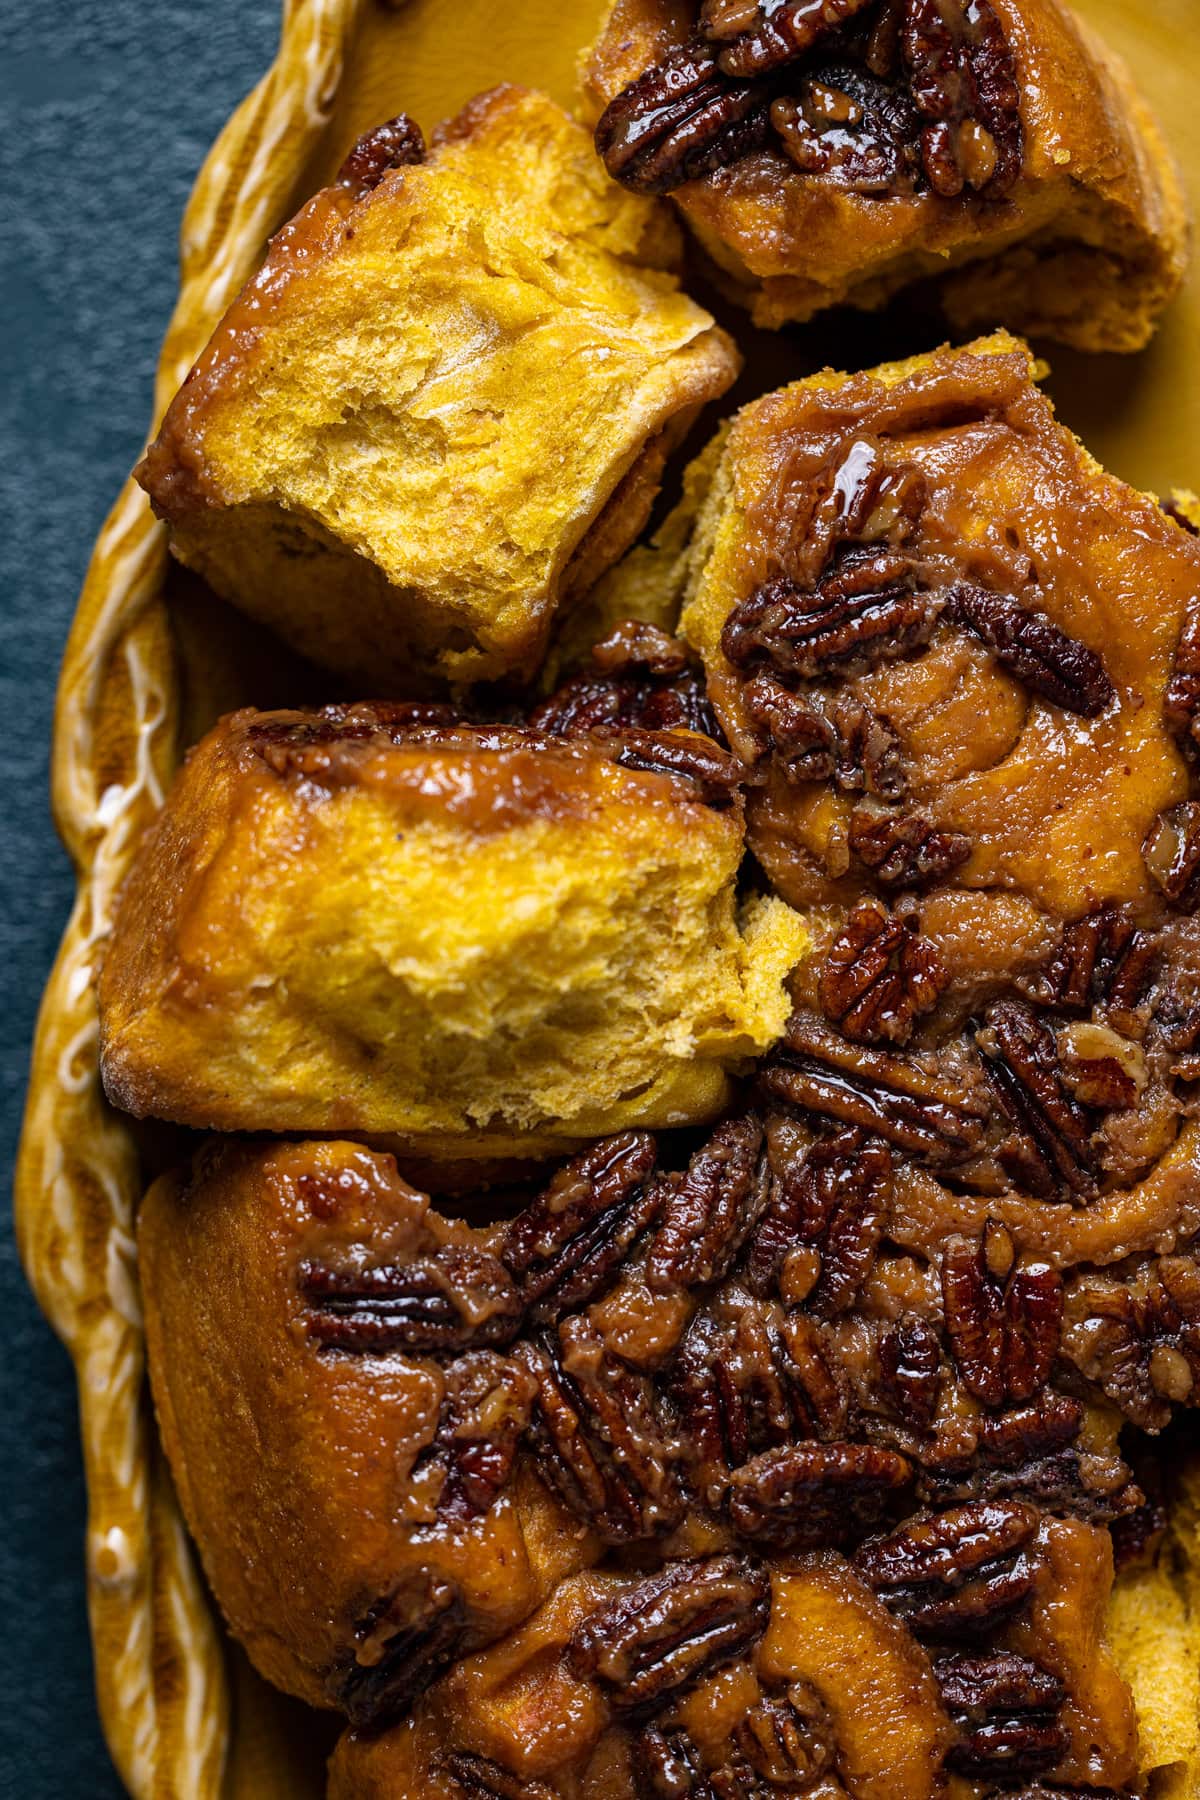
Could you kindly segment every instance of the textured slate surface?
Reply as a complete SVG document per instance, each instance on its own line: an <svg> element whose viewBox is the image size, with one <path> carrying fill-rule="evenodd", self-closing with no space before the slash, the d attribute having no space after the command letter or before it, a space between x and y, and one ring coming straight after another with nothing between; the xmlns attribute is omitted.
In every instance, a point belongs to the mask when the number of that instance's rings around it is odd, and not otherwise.
<svg viewBox="0 0 1200 1800"><path fill-rule="evenodd" d="M0 446L0 716L7 738L5 792L0 805L0 1142L7 1202L36 1002L70 903L70 873L47 812L47 749L57 664L92 540L140 445L149 414L152 366L174 294L178 217L203 154L225 118L270 60L279 24L276 0L41 0L6 12L0 98ZM0 1300L4 1321L0 1414L0 1695L0 1792L32 1800L107 1800L120 1794L96 1721L83 1591L83 1502L73 1384L68 1359L35 1308L18 1266L7 1212L0 1238Z"/></svg>

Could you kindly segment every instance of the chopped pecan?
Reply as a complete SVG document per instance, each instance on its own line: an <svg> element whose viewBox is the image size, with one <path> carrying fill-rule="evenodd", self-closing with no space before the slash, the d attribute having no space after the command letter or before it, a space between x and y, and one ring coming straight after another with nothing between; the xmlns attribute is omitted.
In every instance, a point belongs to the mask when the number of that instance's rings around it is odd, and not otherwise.
<svg viewBox="0 0 1200 1800"><path fill-rule="evenodd" d="M407 114L402 114L374 128L359 138L341 165L336 178L337 184L349 190L359 200L377 187L387 173L398 168L420 164L425 160L426 148L421 128Z"/></svg>
<svg viewBox="0 0 1200 1800"><path fill-rule="evenodd" d="M1042 697L1074 713L1093 718L1109 706L1116 692L1097 653L1060 630L1046 615L1022 605L1014 596L961 582L950 589L945 600L945 618L969 630L991 649L999 663Z"/></svg>
<svg viewBox="0 0 1200 1800"><path fill-rule="evenodd" d="M636 619L627 619L617 624L605 638L592 647L591 659L601 671L610 674L638 670L660 677L676 677L688 669L690 659L688 645L650 622Z"/></svg>
<svg viewBox="0 0 1200 1800"><path fill-rule="evenodd" d="M536 1384L526 1367L491 1351L476 1351L454 1361L445 1370L445 1388L438 1428L430 1454L445 1473L436 1508L440 1520L466 1521L486 1511L509 1478L521 1437L528 1425Z"/></svg>
<svg viewBox="0 0 1200 1800"><path fill-rule="evenodd" d="M832 1765L834 1754L831 1721L816 1691L806 1684L792 1683L784 1693L765 1692L760 1700L735 1726L733 1734L735 1748L742 1762L767 1785L768 1792L810 1785Z"/></svg>
<svg viewBox="0 0 1200 1800"><path fill-rule="evenodd" d="M731 1472L762 1450L788 1443L798 1437L830 1437L844 1428L847 1405L813 1322L766 1302L731 1303L697 1316L689 1328L672 1371L671 1390L683 1434L693 1455L691 1482L707 1505L718 1506Z"/></svg>
<svg viewBox="0 0 1200 1800"><path fill-rule="evenodd" d="M907 0L901 45L913 102L926 122L921 139L922 162L930 184L940 194L953 198L967 186L999 196L1010 188L1020 173L1024 151L1016 63L999 20L989 1Z"/></svg>
<svg viewBox="0 0 1200 1800"><path fill-rule="evenodd" d="M898 1493L911 1483L913 1471L908 1460L894 1451L859 1443L804 1443L786 1444L763 1453L733 1472L729 1486L729 1520L741 1536L782 1551L844 1545L876 1527Z"/></svg>
<svg viewBox="0 0 1200 1800"><path fill-rule="evenodd" d="M1163 696L1163 714L1164 722L1183 748L1194 753L1200 743L1200 599L1196 599L1188 609L1176 649L1171 676Z"/></svg>
<svg viewBox="0 0 1200 1800"><path fill-rule="evenodd" d="M576 1629L567 1651L568 1664L577 1677L597 1680L613 1709L624 1715L659 1708L708 1674L752 1649L766 1628L770 1602L770 1582L764 1570L750 1558L734 1555L715 1555L693 1561L668 1563L591 1612Z"/></svg>
<svg viewBox="0 0 1200 1800"><path fill-rule="evenodd" d="M632 769L662 773L692 782L702 802L716 809L728 808L736 799L742 769L734 757L701 735L690 732L645 731L629 727L612 736L618 763ZM606 742L606 734L599 734L599 742Z"/></svg>
<svg viewBox="0 0 1200 1800"><path fill-rule="evenodd" d="M1161 1467L1154 1463L1151 1467L1157 1479L1139 1504L1112 1522L1110 1529L1115 1569L1117 1573L1136 1567L1153 1566L1168 1524L1168 1513L1162 1497ZM1148 1478L1146 1472L1139 1468L1139 1477L1144 1484Z"/></svg>
<svg viewBox="0 0 1200 1800"><path fill-rule="evenodd" d="M466 1630L466 1615L459 1590L454 1584L428 1570L410 1570L391 1592L381 1597L355 1626L357 1646L353 1661L334 1670L329 1683L330 1697L355 1726L380 1726L399 1716L458 1652Z"/></svg>
<svg viewBox="0 0 1200 1800"><path fill-rule="evenodd" d="M940 830L920 815L875 814L861 809L852 813L848 839L850 851L869 869L880 884L889 889L922 889L941 881L968 860L971 853L970 839L960 832Z"/></svg>
<svg viewBox="0 0 1200 1800"><path fill-rule="evenodd" d="M684 1505L676 1471L679 1450L664 1430L650 1382L621 1363L605 1347L584 1316L576 1315L539 1342L523 1341L514 1354L529 1368L538 1385L532 1431L544 1454L539 1466L569 1507L608 1542L619 1542L657 1535L677 1523Z"/></svg>
<svg viewBox="0 0 1200 1800"><path fill-rule="evenodd" d="M706 1775L704 1760L696 1744L682 1727L661 1727L651 1722L640 1732L635 1740L631 1757L631 1771L637 1800L718 1800Z"/></svg>
<svg viewBox="0 0 1200 1800"><path fill-rule="evenodd" d="M757 1221L767 1200L766 1167L759 1163L763 1137L761 1121L751 1113L722 1122L704 1146L691 1158L687 1172L663 1183L664 1197L660 1221L647 1258L647 1281L653 1289L668 1291L713 1283L727 1273Z"/></svg>
<svg viewBox="0 0 1200 1800"><path fill-rule="evenodd" d="M1194 912L1200 904L1200 801L1185 801L1160 814L1146 837L1143 854L1147 870L1171 905L1183 911Z"/></svg>
<svg viewBox="0 0 1200 1800"><path fill-rule="evenodd" d="M1102 1271L1074 1277L1067 1290L1063 1351L1108 1397L1136 1426L1155 1433L1168 1423L1176 1406L1196 1404L1200 1379L1200 1266L1192 1256L1172 1255L1148 1258L1124 1277Z"/></svg>
<svg viewBox="0 0 1200 1800"><path fill-rule="evenodd" d="M611 177L638 192L663 193L738 161L765 145L769 135L767 99L759 85L728 78L704 43L689 42L674 47L608 103L595 129L595 145Z"/></svg>
<svg viewBox="0 0 1200 1800"><path fill-rule="evenodd" d="M422 1354L509 1342L520 1328L525 1306L505 1266L493 1256L467 1245L447 1244L405 1265L341 1269L314 1261L305 1261L299 1268L299 1288L306 1305L308 1333L323 1349L382 1355L394 1351Z"/></svg>
<svg viewBox="0 0 1200 1800"><path fill-rule="evenodd" d="M841 789L851 792L864 792L883 801L899 801L906 793L906 778L897 737L887 720L869 709L851 693L842 693L834 710L837 761L833 779Z"/></svg>
<svg viewBox="0 0 1200 1800"><path fill-rule="evenodd" d="M854 1042L907 1042L917 1019L935 1008L948 978L934 943L919 934L915 920L893 914L875 900L864 900L855 907L830 947L819 978L818 993L825 1016L838 1023L842 1032Z"/></svg>
<svg viewBox="0 0 1200 1800"><path fill-rule="evenodd" d="M941 1354L937 1334L928 1323L914 1315L902 1319L883 1336L879 1348L880 1371L885 1391L902 1419L910 1421L920 1429L927 1429L932 1422L936 1409L940 1383Z"/></svg>
<svg viewBox="0 0 1200 1800"><path fill-rule="evenodd" d="M722 630L723 653L735 667L748 671L766 666L785 676L810 679L833 672L845 674L874 667L882 661L907 656L927 642L942 606L940 598L917 588L913 564L902 553L869 545L851 545L836 558L812 591L805 591L784 576L764 584L731 611Z"/></svg>
<svg viewBox="0 0 1200 1800"><path fill-rule="evenodd" d="M556 1800L553 1791L541 1782L526 1780L488 1758L467 1751L454 1751L443 1757L438 1766L438 1773L448 1778L465 1800Z"/></svg>
<svg viewBox="0 0 1200 1800"><path fill-rule="evenodd" d="M516 1279L533 1320L545 1321L581 1305L622 1268L630 1247L652 1221L660 1202L660 1190L651 1182L656 1154L654 1139L646 1132L628 1131L599 1142L562 1166L543 1193L510 1222L499 1250L502 1261Z"/></svg>
<svg viewBox="0 0 1200 1800"><path fill-rule="evenodd" d="M1157 950L1152 935L1138 930L1127 911L1107 904L1064 927L1058 947L1041 971L1017 980L1019 990L1039 1005L1070 1013L1087 1013L1096 1004L1109 1003L1115 1011L1132 1012L1141 1000Z"/></svg>
<svg viewBox="0 0 1200 1800"><path fill-rule="evenodd" d="M939 1168L965 1161L982 1146L985 1122L975 1104L948 1091L948 1085L913 1062L885 1051L850 1045L806 1012L795 1013L786 1030L787 1049L764 1066L761 1079L768 1092L817 1117L857 1126L908 1154Z"/></svg>
<svg viewBox="0 0 1200 1800"><path fill-rule="evenodd" d="M857 436L842 444L827 464L818 482L818 495L807 530L807 540L821 555L824 568L829 572L836 546L843 543L898 549L912 538L929 496L925 477L914 463L898 461L878 437Z"/></svg>
<svg viewBox="0 0 1200 1800"><path fill-rule="evenodd" d="M1044 1385L1058 1349L1063 1309L1063 1284L1057 1269L1043 1260L1017 1259L1011 1237L1004 1227L989 1219L976 1241L959 1235L948 1239L943 1252L941 1276L945 1323L956 1365L966 1386L988 1407L1028 1400Z"/></svg>
<svg viewBox="0 0 1200 1800"><path fill-rule="evenodd" d="M1036 1579L1038 1557L1031 1545L1041 1516L1033 1506L1016 1500L979 1501L907 1522L897 1533L862 1545L853 1558L859 1573L917 1633L938 1636L972 1635L1010 1616L1027 1600Z"/></svg>
<svg viewBox="0 0 1200 1800"><path fill-rule="evenodd" d="M743 700L750 718L764 732L768 746L783 769L786 779L795 783L826 781L834 776L838 766L838 734L814 695L793 693L770 674L758 673L747 682L743 691Z"/></svg>
<svg viewBox="0 0 1200 1800"><path fill-rule="evenodd" d="M943 1702L957 1729L957 1738L947 1754L946 1764L954 1773L977 1779L1000 1780L1045 1773L1061 1760L1069 1748L1069 1737L1058 1717L1066 1692L1057 1677L1030 1659L1009 1651L980 1655L961 1654L939 1657L933 1666Z"/></svg>
<svg viewBox="0 0 1200 1800"><path fill-rule="evenodd" d="M1012 1131L998 1151L1001 1162L1016 1181L1042 1199L1058 1198L1062 1189L1075 1198L1089 1198L1095 1190L1090 1122L1064 1082L1056 1037L1051 1028L1019 999L996 1000L986 1013L986 1028L976 1034L989 1082Z"/></svg>
<svg viewBox="0 0 1200 1800"><path fill-rule="evenodd" d="M800 79L795 93L776 97L771 106L770 121L790 159L805 173L824 177L834 185L857 193L896 194L914 191L921 177L919 116L906 93L852 63L830 63Z"/></svg>
<svg viewBox="0 0 1200 1800"><path fill-rule="evenodd" d="M764 75L804 55L819 41L868 6L871 0L783 0L759 0L758 5L748 5L745 0L705 0L700 17L701 30L709 41L720 44L719 64L728 74L747 79Z"/></svg>
<svg viewBox="0 0 1200 1800"><path fill-rule="evenodd" d="M774 1183L770 1204L759 1222L747 1261L746 1278L756 1293L766 1293L778 1284L786 1256L798 1245L812 1245L819 1251L814 1280L805 1297L809 1310L821 1317L833 1317L849 1309L871 1269L885 1226L892 1185L892 1156L886 1144L850 1129L818 1141L795 1167Z"/></svg>

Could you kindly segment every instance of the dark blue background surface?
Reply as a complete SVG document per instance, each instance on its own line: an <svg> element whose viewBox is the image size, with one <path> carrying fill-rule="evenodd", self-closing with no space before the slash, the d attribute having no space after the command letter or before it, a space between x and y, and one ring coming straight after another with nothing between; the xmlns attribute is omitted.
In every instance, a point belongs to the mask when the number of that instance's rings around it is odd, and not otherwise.
<svg viewBox="0 0 1200 1800"><path fill-rule="evenodd" d="M38 5L6 8L0 94L0 194L4 194L0 284L0 714L6 742L0 822L0 1149L6 1210L36 1004L70 903L71 875L47 816L47 756L57 664L93 537L137 453L148 422L153 364L174 296L178 221L191 183L212 137L271 59L278 27L279 0L38 0ZM0 1306L3 1310L0 1413L0 1792L32 1800L114 1800L120 1793L96 1720L83 1589L84 1509L73 1380L67 1357L36 1310L17 1263L7 1209L0 1238Z"/></svg>

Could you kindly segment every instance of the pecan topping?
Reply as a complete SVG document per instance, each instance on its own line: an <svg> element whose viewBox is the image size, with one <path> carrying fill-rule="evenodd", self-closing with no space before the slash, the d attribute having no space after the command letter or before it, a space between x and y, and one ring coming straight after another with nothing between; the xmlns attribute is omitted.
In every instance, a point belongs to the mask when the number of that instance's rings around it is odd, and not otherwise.
<svg viewBox="0 0 1200 1800"><path fill-rule="evenodd" d="M851 694L845 693L839 699L833 715L837 741L837 763L833 778L842 790L866 793L880 800L891 801L902 799L906 790L906 779L901 759L899 742L890 724L879 715L871 711Z"/></svg>
<svg viewBox="0 0 1200 1800"><path fill-rule="evenodd" d="M782 1550L808 1549L844 1544L872 1529L912 1478L912 1467L902 1455L870 1445L844 1442L826 1444L805 1442L769 1449L732 1473L729 1486L729 1517L736 1531L753 1541Z"/></svg>
<svg viewBox="0 0 1200 1800"><path fill-rule="evenodd" d="M933 1667L942 1699L959 1733L946 1758L947 1767L966 1777L992 1780L1035 1775L1049 1771L1069 1750L1069 1736L1056 1717L1066 1694L1058 1678L1028 1658L1007 1651L983 1655L952 1655L939 1658Z"/></svg>
<svg viewBox="0 0 1200 1800"><path fill-rule="evenodd" d="M909 1522L892 1536L864 1544L853 1557L859 1573L917 1633L954 1636L971 1633L1006 1618L1024 1603L1033 1588L1037 1564L1031 1546L1040 1518L1035 1508L1023 1502L994 1500L976 1502Z"/></svg>
<svg viewBox="0 0 1200 1800"><path fill-rule="evenodd" d="M1067 1294L1064 1352L1087 1378L1092 1379L1135 1425L1156 1433L1168 1423L1176 1405L1195 1405L1200 1371L1200 1267L1192 1257L1175 1255L1151 1258L1124 1279L1103 1271L1073 1279Z"/></svg>
<svg viewBox="0 0 1200 1800"><path fill-rule="evenodd" d="M1156 951L1151 935L1137 930L1128 913L1108 904L1064 927L1059 946L1044 968L1035 975L1018 979L1017 985L1026 996L1041 1005L1070 1013L1087 1013L1094 1005L1108 1002L1114 1010L1131 1012L1141 999Z"/></svg>
<svg viewBox="0 0 1200 1800"><path fill-rule="evenodd" d="M597 1143L562 1167L537 1199L510 1222L500 1251L501 1260L516 1278L533 1320L548 1320L583 1304L620 1270L631 1245L652 1220L659 1206L659 1191L650 1181L656 1158L654 1139L646 1132L629 1131Z"/></svg>
<svg viewBox="0 0 1200 1800"><path fill-rule="evenodd" d="M846 1404L814 1324L799 1316L785 1317L779 1307L760 1301L696 1317L683 1341L672 1377L672 1391L682 1430L694 1457L692 1483L708 1505L717 1506L732 1471L744 1465L755 1453L791 1442L795 1437L831 1436L845 1427Z"/></svg>
<svg viewBox="0 0 1200 1800"><path fill-rule="evenodd" d="M848 1129L816 1142L801 1162L775 1183L770 1204L758 1227L747 1262L747 1279L756 1292L767 1293L780 1282L786 1257L799 1244L817 1248L816 1266L804 1299L809 1310L821 1317L834 1317L851 1307L873 1264L885 1227L892 1182L892 1157L887 1144Z"/></svg>
<svg viewBox="0 0 1200 1800"><path fill-rule="evenodd" d="M696 1744L681 1727L661 1728L655 1724L648 1724L635 1740L631 1760L631 1770L638 1800L717 1800L714 1791L706 1776L704 1761Z"/></svg>
<svg viewBox="0 0 1200 1800"><path fill-rule="evenodd" d="M1029 1400L1045 1383L1058 1348L1063 1306L1061 1276L1045 1261L1017 1260L1008 1230L989 1219L977 1241L956 1235L947 1241L942 1260L942 1288L945 1322L954 1358L965 1385L987 1406Z"/></svg>
<svg viewBox="0 0 1200 1800"><path fill-rule="evenodd" d="M591 653L595 671L576 675L529 714L530 727L557 736L632 728L654 731L696 730L717 740L720 731L705 691L702 675L689 661L685 645L653 625L631 620L617 626Z"/></svg>
<svg viewBox="0 0 1200 1800"><path fill-rule="evenodd" d="M398 1717L460 1649L466 1626L465 1612L457 1586L427 1570L410 1570L393 1591L382 1597L356 1625L357 1648L353 1662L334 1671L330 1681L330 1697L355 1726L379 1726Z"/></svg>
<svg viewBox="0 0 1200 1800"><path fill-rule="evenodd" d="M723 810L733 804L737 796L741 767L730 754L700 735L689 732L658 732L629 728L615 735L616 759L621 765L633 769L662 773L692 782L704 804Z"/></svg>
<svg viewBox="0 0 1200 1800"><path fill-rule="evenodd" d="M941 1356L937 1334L926 1322L915 1315L901 1320L885 1334L880 1344L879 1354L881 1374L885 1390L902 1419L911 1420L918 1428L925 1429L931 1424L936 1410L940 1381Z"/></svg>
<svg viewBox="0 0 1200 1800"><path fill-rule="evenodd" d="M933 942L920 936L914 921L892 914L876 901L866 900L855 907L828 952L819 980L818 993L824 1015L838 1023L845 1036L856 1042L906 1042L918 1017L934 1009L947 981L946 973Z"/></svg>
<svg viewBox="0 0 1200 1800"><path fill-rule="evenodd" d="M987 1011L985 1029L977 1033L977 1041L984 1054L984 1069L1011 1131L997 1154L1016 1182L1041 1198L1058 1198L1062 1189L1075 1198L1088 1198L1095 1190L1091 1144L1091 1124L1065 1084L1054 1031L1021 1001L997 1000Z"/></svg>
<svg viewBox="0 0 1200 1800"><path fill-rule="evenodd" d="M941 195L953 198L966 186L998 195L1010 188L1020 173L1022 158L1020 98L1015 61L995 11L987 0L948 6L941 0L907 0L901 45L914 104L927 123L921 135L922 164L931 186Z"/></svg>
<svg viewBox="0 0 1200 1800"><path fill-rule="evenodd" d="M1184 749L1194 753L1200 743L1200 601L1189 608L1176 649L1171 677L1163 695L1163 717L1165 723Z"/></svg>
<svg viewBox="0 0 1200 1800"><path fill-rule="evenodd" d="M525 1307L506 1268L495 1258L470 1246L448 1244L406 1265L341 1269L308 1260L299 1269L300 1290L306 1304L308 1332L322 1348L368 1354L395 1352L426 1354L510 1341L519 1329Z"/></svg>
<svg viewBox="0 0 1200 1800"><path fill-rule="evenodd" d="M867 867L882 886L893 889L923 889L942 880L969 859L971 852L970 839L958 832L938 830L932 822L917 815L876 814L859 809L850 817L849 850Z"/></svg>
<svg viewBox="0 0 1200 1800"><path fill-rule="evenodd" d="M536 1384L526 1368L489 1350L467 1354L449 1365L445 1373L445 1391L432 1456L445 1472L436 1510L439 1519L466 1521L486 1511L509 1479L520 1439L528 1424Z"/></svg>
<svg viewBox="0 0 1200 1800"><path fill-rule="evenodd" d="M442 1758L438 1772L451 1780L466 1800L556 1800L553 1791L540 1782L525 1780L490 1759L466 1751L455 1751Z"/></svg>
<svg viewBox="0 0 1200 1800"><path fill-rule="evenodd" d="M842 674L869 669L883 661L907 656L927 642L942 606L939 597L917 589L910 559L892 550L854 544L839 555L811 591L804 591L785 576L766 583L732 610L723 627L721 642L724 654L735 667L748 671L767 666L785 676L811 679L835 671Z"/></svg>
<svg viewBox="0 0 1200 1800"><path fill-rule="evenodd" d="M1026 608L1014 596L961 582L950 589L945 600L945 616L952 622L971 631L992 650L998 662L1041 697L1071 712L1093 718L1114 700L1115 691L1098 654L1060 630L1045 614Z"/></svg>
<svg viewBox="0 0 1200 1800"><path fill-rule="evenodd" d="M676 1475L677 1449L663 1430L650 1381L627 1368L605 1348L585 1317L576 1315L539 1343L523 1342L515 1353L537 1380L534 1435L545 1456L539 1465L566 1504L610 1543L648 1537L670 1529L680 1518L683 1501Z"/></svg>
<svg viewBox="0 0 1200 1800"><path fill-rule="evenodd" d="M692 1158L685 1174L666 1181L661 1220L647 1259L648 1285L661 1291L707 1285L725 1276L754 1226L766 1202L766 1190L759 1158L763 1136L761 1123L752 1113L721 1123L704 1146Z"/></svg>
<svg viewBox="0 0 1200 1800"><path fill-rule="evenodd" d="M847 692L831 707L824 696L814 692L794 693L772 675L760 672L747 681L742 696L748 715L765 737L767 747L790 783L832 781L845 792L865 792L884 801L903 798L905 783L898 741L889 724Z"/></svg>
<svg viewBox="0 0 1200 1800"><path fill-rule="evenodd" d="M767 1787L767 1791L810 1785L831 1766L834 1751L829 1718L815 1690L795 1682L783 1693L768 1693L734 1726L734 1744L741 1760Z"/></svg>
<svg viewBox="0 0 1200 1800"><path fill-rule="evenodd" d="M1200 801L1185 801L1160 814L1144 843L1143 854L1148 872L1171 905L1183 911L1194 912L1200 904Z"/></svg>
<svg viewBox="0 0 1200 1800"><path fill-rule="evenodd" d="M705 45L693 42L675 46L609 103L595 128L595 143L610 175L637 192L664 193L743 158L765 145L769 132L766 96L756 84L729 79Z"/></svg>
<svg viewBox="0 0 1200 1800"><path fill-rule="evenodd" d="M760 0L756 6L746 5L743 0L706 0L701 12L701 29L708 40L723 45L718 58L721 68L730 75L746 78L762 75L803 55L823 37L864 9L868 0L783 0Z"/></svg>
<svg viewBox="0 0 1200 1800"><path fill-rule="evenodd" d="M577 1627L567 1652L569 1666L578 1677L596 1679L613 1708L623 1714L660 1707L705 1676L753 1648L767 1626L771 1587L766 1573L747 1557L717 1554L697 1561L668 1563L594 1611Z"/></svg>
<svg viewBox="0 0 1200 1800"><path fill-rule="evenodd" d="M968 1159L982 1145L984 1125L980 1114L917 1064L888 1052L851 1045L807 1014L798 1011L787 1026L787 1049L764 1067L761 1080L770 1093L815 1116L858 1127L887 1141L895 1148L934 1166L954 1165Z"/></svg>
<svg viewBox="0 0 1200 1800"><path fill-rule="evenodd" d="M772 102L770 121L790 159L805 173L825 177L833 185L863 194L893 194L914 192L922 169L918 145L920 118L906 93L874 76L870 71L849 63L831 63L801 80L795 94L781 96Z"/></svg>
<svg viewBox="0 0 1200 1800"><path fill-rule="evenodd" d="M341 165L336 178L337 184L349 190L356 199L360 199L377 187L387 173L398 168L420 164L425 160L426 148L421 128L406 113L376 127L359 138Z"/></svg>

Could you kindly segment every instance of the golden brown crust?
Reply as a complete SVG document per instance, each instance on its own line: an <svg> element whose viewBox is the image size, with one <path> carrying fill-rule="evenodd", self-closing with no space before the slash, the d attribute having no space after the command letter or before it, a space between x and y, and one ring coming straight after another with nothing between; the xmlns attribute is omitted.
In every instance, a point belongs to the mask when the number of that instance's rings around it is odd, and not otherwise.
<svg viewBox="0 0 1200 1800"><path fill-rule="evenodd" d="M927 193L880 196L851 193L795 169L779 151L763 150L672 195L687 223L734 293L750 307L757 324L777 326L843 302L873 309L914 279L946 276L944 300L957 329L1004 323L1016 330L1045 334L1088 350L1141 348L1183 277L1189 234L1187 208L1176 164L1124 68L1057 0L994 0L1016 61L1025 147L1021 176L1002 201ZM586 85L596 111L692 28L696 9L688 0L616 0L586 69Z"/></svg>
<svg viewBox="0 0 1200 1800"><path fill-rule="evenodd" d="M612 563L645 523L666 452L704 403L727 388L738 367L732 343L677 289L675 235L665 212L606 183L585 133L545 98L513 87L482 96L441 134L424 165L395 169L359 199L340 186L323 189L275 236L262 269L235 301L175 399L138 473L181 556L220 591L317 662L388 693L533 672L556 610Z"/></svg>
<svg viewBox="0 0 1200 1800"><path fill-rule="evenodd" d="M694 733L661 741L664 753L717 769L716 805L703 783L642 758L624 766L620 741L566 741L512 728L405 725L410 709L361 707L316 713L235 714L194 750L129 878L100 982L104 1076L110 1098L128 1110L222 1130L361 1131L386 1135L411 1154L525 1157L633 1123L670 1124L710 1118L723 1102L729 1071L779 1034L789 1004L781 982L807 942L800 921L778 900L759 904L738 928L733 885L743 850L740 799L723 782L731 760Z"/></svg>

